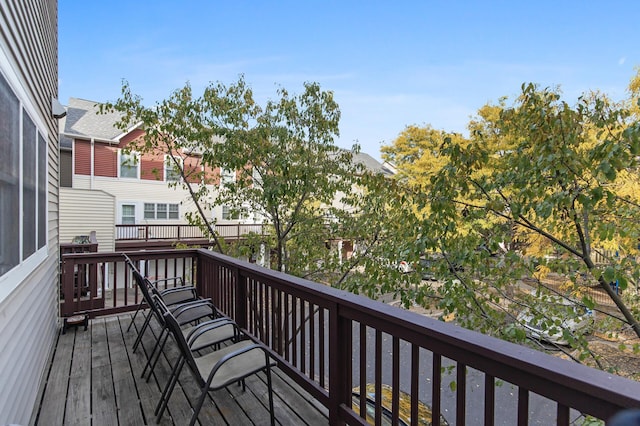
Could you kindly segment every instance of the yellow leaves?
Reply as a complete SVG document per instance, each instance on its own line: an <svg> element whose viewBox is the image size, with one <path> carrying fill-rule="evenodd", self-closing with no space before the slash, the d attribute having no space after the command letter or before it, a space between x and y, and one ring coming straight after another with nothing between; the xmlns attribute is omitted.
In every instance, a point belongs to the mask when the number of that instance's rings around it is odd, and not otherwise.
<svg viewBox="0 0 640 426"><path fill-rule="evenodd" d="M536 280L541 281L545 279L547 275L551 272L551 269L544 265L538 265L533 275Z"/></svg>

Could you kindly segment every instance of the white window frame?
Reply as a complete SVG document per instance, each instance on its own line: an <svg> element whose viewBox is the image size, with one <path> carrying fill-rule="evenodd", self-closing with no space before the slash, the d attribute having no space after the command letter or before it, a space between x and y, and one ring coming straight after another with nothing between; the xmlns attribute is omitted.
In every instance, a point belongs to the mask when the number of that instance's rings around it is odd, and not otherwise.
<svg viewBox="0 0 640 426"><path fill-rule="evenodd" d="M179 182L183 179L179 172L174 171L173 157L180 163L180 167L183 168L184 166L184 162L183 158L179 156L165 155L164 168L164 180L167 182ZM173 175L177 173L176 178L169 179L169 174Z"/></svg>
<svg viewBox="0 0 640 426"><path fill-rule="evenodd" d="M234 209L233 207L226 205L222 205L222 220L227 221L245 221L251 217L248 207L243 205L238 209ZM231 211L235 210L234 214L235 215L231 216Z"/></svg>
<svg viewBox="0 0 640 426"><path fill-rule="evenodd" d="M153 203L144 202L143 205L143 219L146 220L154 220L156 217L156 205L157 204ZM148 213L151 213L151 217L147 217ZM147 209L148 206L151 206L151 209Z"/></svg>
<svg viewBox="0 0 640 426"><path fill-rule="evenodd" d="M138 223L136 211L137 211L135 202L123 202L120 206L120 223L124 225L134 225ZM124 211L124 207L126 206L132 206L133 208L133 216L128 215L125 217L133 217L134 222L132 223L125 223L124 218L125 218Z"/></svg>
<svg viewBox="0 0 640 426"><path fill-rule="evenodd" d="M180 218L180 205L177 203L169 203L168 206L168 219L171 220L179 220ZM175 217L172 217L172 213L175 214ZM175 206L175 209L172 209L173 206Z"/></svg>
<svg viewBox="0 0 640 426"><path fill-rule="evenodd" d="M165 203L143 202L143 220L147 221L152 220L179 220L180 216L180 203ZM153 206L153 217L148 217L147 214L152 210L146 208L149 206ZM166 217L159 217L159 212L160 214L164 213ZM164 208L162 211L162 206ZM173 215L176 217L171 217Z"/></svg>
<svg viewBox="0 0 640 426"><path fill-rule="evenodd" d="M221 168L220 171L220 182L221 186L225 186L226 185L235 183L236 179L236 171L223 168Z"/></svg>
<svg viewBox="0 0 640 426"><path fill-rule="evenodd" d="M168 208L167 203L156 203L156 219L159 220L167 220L168 218ZM160 217L161 212L164 216L165 217Z"/></svg>
<svg viewBox="0 0 640 426"><path fill-rule="evenodd" d="M141 160L140 153L133 151L129 152L129 154L125 154L122 149L118 149L118 177L125 179L140 179L141 167ZM122 176L123 158L126 159L126 157L132 157L134 162L134 166L136 167L136 176L134 177L126 176ZM133 166L128 164L125 166Z"/></svg>
<svg viewBox="0 0 640 426"><path fill-rule="evenodd" d="M13 222L10 226L18 226L19 241L15 241L18 253L18 263L0 275L0 302L4 299L47 259L49 236L49 213L48 209L49 193L48 186L49 164L48 160L50 135L47 124L43 122L36 110L29 101L30 97L24 90L19 77L9 65L11 62L0 48L0 76L4 79L18 101L18 124L19 142L17 147L18 163L18 169L19 213L17 218L10 218ZM35 251L25 258L23 251L24 226L23 219L23 191L24 187L23 160L23 119L25 113L34 122L36 134L35 159L36 170L35 175L36 188L35 203ZM44 170L40 170L41 159L37 157L44 153ZM44 196L42 199L39 192L44 189ZM38 144L45 144L43 150ZM40 188L42 183L44 188ZM4 232L0 228L0 233ZM0 226L4 223L0 222ZM40 229L42 225L44 229Z"/></svg>

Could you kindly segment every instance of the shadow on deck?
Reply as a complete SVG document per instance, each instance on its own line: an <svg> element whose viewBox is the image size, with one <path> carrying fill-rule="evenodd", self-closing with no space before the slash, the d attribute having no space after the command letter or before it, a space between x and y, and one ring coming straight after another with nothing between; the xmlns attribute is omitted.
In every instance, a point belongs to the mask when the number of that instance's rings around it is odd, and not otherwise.
<svg viewBox="0 0 640 426"><path fill-rule="evenodd" d="M135 329L127 330L132 314L92 319L87 332L81 327L69 329L66 334L59 335L44 387L41 392L40 405L32 422L37 425L134 425L155 424L154 409L169 375L178 351L175 346L167 344L163 358L157 365L149 382L139 378L156 339L147 331L142 345L134 354L132 349L136 334ZM199 416L200 423L210 425L253 425L268 424L269 419L266 378L263 372L246 379L246 392L236 385L209 394L209 399L204 405ZM283 425L313 425L328 424L327 410L277 368L273 372L273 380L275 415L277 423ZM189 372L184 369L160 425L188 425L199 391ZM142 319L139 315L135 322L138 329L142 326Z"/></svg>

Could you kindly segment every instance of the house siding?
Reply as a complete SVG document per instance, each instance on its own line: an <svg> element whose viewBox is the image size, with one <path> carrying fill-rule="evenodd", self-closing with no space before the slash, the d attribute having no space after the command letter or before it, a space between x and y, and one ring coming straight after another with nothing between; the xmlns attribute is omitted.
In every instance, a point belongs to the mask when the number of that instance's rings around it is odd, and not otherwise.
<svg viewBox="0 0 640 426"><path fill-rule="evenodd" d="M21 92L21 102L27 105L45 127L42 131L47 145L47 236L46 257L42 261L32 262L28 258L19 268L29 271L23 278L15 278L11 271L1 285L12 289L0 302L0 384L0 424L28 424L37 403L38 390L44 379L45 368L50 357L58 327L58 210L59 160L57 123L51 116L51 98L57 98L58 72L58 55L57 0L5 0L0 3L0 51L7 59L0 67L16 76Z"/></svg>
<svg viewBox="0 0 640 426"><path fill-rule="evenodd" d="M187 223L184 216L184 212L197 210L186 190L170 188L166 182L162 181L123 179L116 179L97 177L90 179L90 177L76 175L74 179L74 188L101 190L116 197L116 220L113 225L120 223L120 210L122 204L135 204L138 218L137 223L157 224L174 223ZM180 216L179 220L144 220L142 216L144 202L149 203L157 203L180 204L179 210ZM96 216L92 216L91 222L99 220Z"/></svg>
<svg viewBox="0 0 640 426"><path fill-rule="evenodd" d="M151 180L164 181L164 155L153 155L147 154L142 157L140 166L141 168L140 177L144 180Z"/></svg>
<svg viewBox="0 0 640 426"><path fill-rule="evenodd" d="M92 230L96 232L99 252L115 252L115 210L116 202L114 196L103 191L66 188L60 188L60 243L70 243L75 236L84 235L89 235Z"/></svg>
<svg viewBox="0 0 640 426"><path fill-rule="evenodd" d="M64 151L60 150L60 187L72 187L72 175L71 171L72 169L72 151Z"/></svg>
<svg viewBox="0 0 640 426"><path fill-rule="evenodd" d="M74 155L75 159L74 166L75 170L74 171L75 174L86 175L91 175L91 145L89 141L84 141L76 140L74 144Z"/></svg>
<svg viewBox="0 0 640 426"><path fill-rule="evenodd" d="M95 176L112 177L117 177L117 149L99 143L94 143L94 172Z"/></svg>

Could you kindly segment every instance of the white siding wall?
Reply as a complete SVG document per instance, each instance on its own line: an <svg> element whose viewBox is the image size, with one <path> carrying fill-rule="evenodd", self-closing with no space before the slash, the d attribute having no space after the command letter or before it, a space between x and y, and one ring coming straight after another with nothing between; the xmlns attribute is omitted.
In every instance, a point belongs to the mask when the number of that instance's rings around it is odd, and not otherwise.
<svg viewBox="0 0 640 426"><path fill-rule="evenodd" d="M59 163L57 122L51 117L51 98L57 98L58 70L58 38L57 0L2 0L0 4L0 55L7 59L0 62L3 72L13 74L17 83L14 89L18 91L21 102L34 112L38 119L45 127L42 131L48 147L47 212L48 236L44 259L37 256L37 262L26 261L17 268L21 274L10 272L3 276L2 286L12 290L0 298L0 424L28 424L37 402L38 393L56 337L58 326L58 190Z"/></svg>
<svg viewBox="0 0 640 426"><path fill-rule="evenodd" d="M142 224L187 223L184 214L188 211L197 211L187 191L180 188L169 188L167 182L157 181L147 181L139 179L129 179L98 177L92 179L88 176L74 174L73 179L74 188L101 190L113 195L116 199L116 224L121 224L121 204L136 204L136 222ZM149 203L159 203L180 204L179 210L180 220L144 220L143 215L144 202ZM211 218L211 212L207 212L208 217Z"/></svg>
<svg viewBox="0 0 640 426"><path fill-rule="evenodd" d="M75 236L82 235L89 235L91 231L96 231L99 252L115 252L115 242L116 204L114 196L103 191L66 188L60 188L60 228L59 237L61 243L70 243Z"/></svg>

